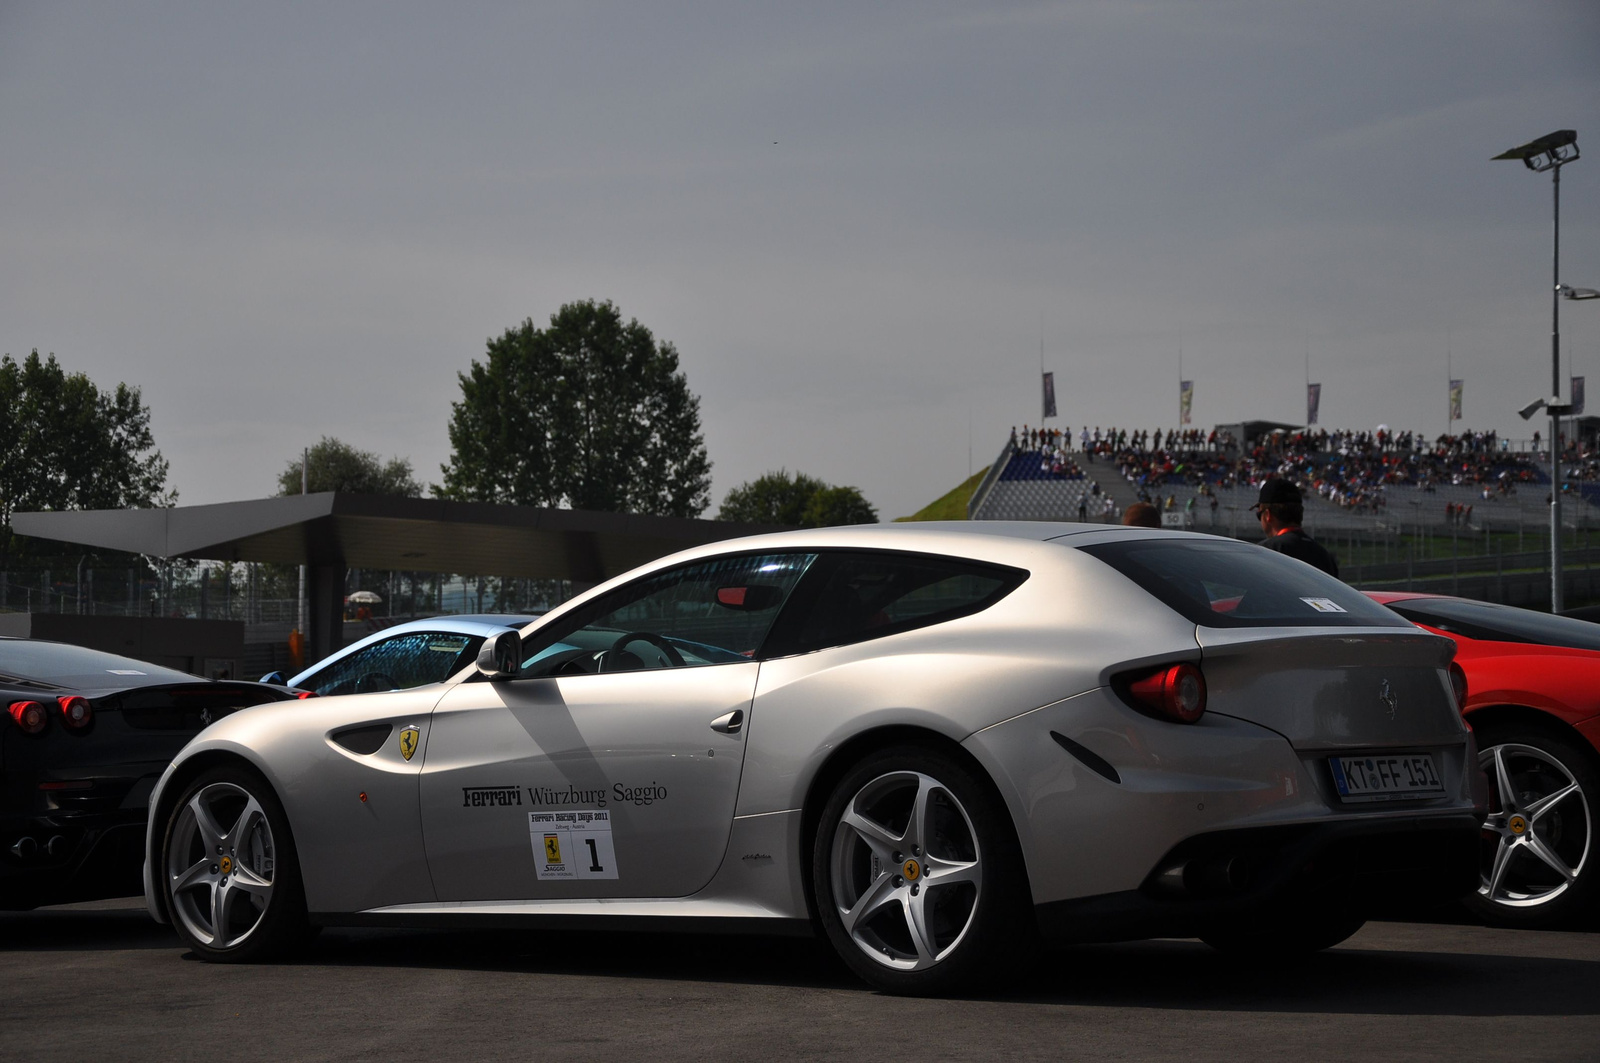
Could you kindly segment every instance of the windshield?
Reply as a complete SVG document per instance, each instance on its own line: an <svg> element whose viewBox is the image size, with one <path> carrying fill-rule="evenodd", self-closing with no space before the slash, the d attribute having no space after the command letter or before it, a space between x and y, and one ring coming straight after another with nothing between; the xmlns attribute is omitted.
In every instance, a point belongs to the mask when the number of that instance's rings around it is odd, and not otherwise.
<svg viewBox="0 0 1600 1063"><path fill-rule="evenodd" d="M1085 552L1104 561L1190 621L1205 627L1291 626L1302 627L1407 626L1392 613L1335 578L1305 564L1261 547L1229 540L1174 538L1124 540L1079 547Z"/></svg>
<svg viewBox="0 0 1600 1063"><path fill-rule="evenodd" d="M1408 620L1452 634L1480 640L1537 644L1588 650L1600 650L1600 624L1508 606L1453 598L1409 599L1393 603L1389 608Z"/></svg>

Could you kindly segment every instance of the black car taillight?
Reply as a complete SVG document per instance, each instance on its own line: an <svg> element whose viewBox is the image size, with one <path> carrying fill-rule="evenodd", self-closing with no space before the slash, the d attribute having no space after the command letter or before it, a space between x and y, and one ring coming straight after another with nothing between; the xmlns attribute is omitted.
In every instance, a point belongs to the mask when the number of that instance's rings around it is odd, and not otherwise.
<svg viewBox="0 0 1600 1063"><path fill-rule="evenodd" d="M1466 675L1463 668L1457 662L1451 662L1448 669L1453 692L1456 700L1458 711L1466 709L1468 695L1468 684Z"/></svg>
<svg viewBox="0 0 1600 1063"><path fill-rule="evenodd" d="M88 700L82 696L72 695L57 698L65 726L72 730L83 730L93 722L93 710Z"/></svg>
<svg viewBox="0 0 1600 1063"><path fill-rule="evenodd" d="M1126 691L1138 704L1151 710L1158 716L1182 723L1194 723L1204 714L1206 703L1206 687L1203 675L1196 665L1185 661L1167 666L1127 682Z"/></svg>
<svg viewBox="0 0 1600 1063"><path fill-rule="evenodd" d="M44 706L40 702L23 700L10 703L8 712L11 717L24 733L34 735L42 733L47 725L48 717Z"/></svg>

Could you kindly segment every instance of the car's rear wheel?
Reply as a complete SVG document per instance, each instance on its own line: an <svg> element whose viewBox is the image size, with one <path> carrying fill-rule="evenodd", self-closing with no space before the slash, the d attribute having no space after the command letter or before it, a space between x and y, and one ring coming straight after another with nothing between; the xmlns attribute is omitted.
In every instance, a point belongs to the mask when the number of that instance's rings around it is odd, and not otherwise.
<svg viewBox="0 0 1600 1063"><path fill-rule="evenodd" d="M1479 891L1467 898L1468 907L1485 920L1500 925L1531 928L1554 927L1595 916L1600 893L1600 877L1596 871L1596 814L1600 797L1600 772L1593 752L1563 736L1534 726L1492 726L1479 729L1480 764L1489 779L1490 813L1483 829Z"/></svg>
<svg viewBox="0 0 1600 1063"><path fill-rule="evenodd" d="M1015 968L1032 942L1031 900L1023 867L1004 807L978 777L952 757L932 749L903 747L872 754L845 774L822 812L813 851L812 878L820 917L830 941L847 964L868 983L888 992L914 994L947 993L999 972L1004 964Z"/></svg>
<svg viewBox="0 0 1600 1063"><path fill-rule="evenodd" d="M218 961L247 962L280 956L311 936L299 870L286 816L269 785L257 772L243 765L227 765L206 770L187 787L169 816L162 853L163 882L172 923L186 943L203 958Z"/></svg>

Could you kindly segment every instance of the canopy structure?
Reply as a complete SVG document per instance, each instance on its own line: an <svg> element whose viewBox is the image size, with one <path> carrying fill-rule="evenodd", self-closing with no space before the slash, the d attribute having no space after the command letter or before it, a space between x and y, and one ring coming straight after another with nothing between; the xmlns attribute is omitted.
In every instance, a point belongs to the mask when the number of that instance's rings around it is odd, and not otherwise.
<svg viewBox="0 0 1600 1063"><path fill-rule="evenodd" d="M1217 424L1216 429L1219 433L1226 432L1232 435L1238 447L1249 447L1277 432L1289 433L1301 430L1303 425L1263 420L1253 420L1229 424Z"/></svg>
<svg viewBox="0 0 1600 1063"><path fill-rule="evenodd" d="M308 651L321 656L337 648L346 567L599 582L659 556L695 545L783 528L712 520L620 514L330 492L167 509L13 513L12 529L21 535L155 557L306 564L308 579Z"/></svg>

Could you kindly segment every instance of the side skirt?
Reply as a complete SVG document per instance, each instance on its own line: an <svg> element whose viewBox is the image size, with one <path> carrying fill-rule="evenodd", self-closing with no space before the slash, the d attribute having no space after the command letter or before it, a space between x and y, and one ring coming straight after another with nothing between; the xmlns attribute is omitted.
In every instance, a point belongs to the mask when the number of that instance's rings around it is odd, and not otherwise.
<svg viewBox="0 0 1600 1063"><path fill-rule="evenodd" d="M429 910L414 912L376 910L356 913L310 913L309 918L314 925L332 927L373 927L460 930L551 930L771 936L804 938L817 936L810 920L759 916L594 914L557 914L483 908L447 912L431 906Z"/></svg>

